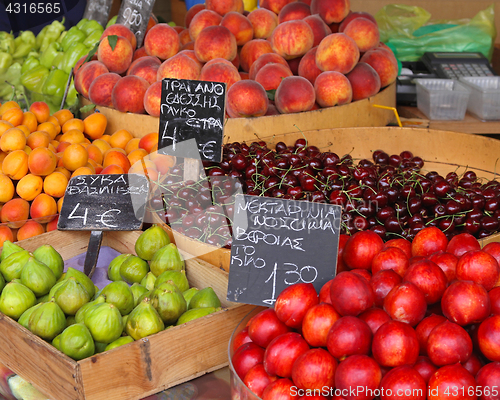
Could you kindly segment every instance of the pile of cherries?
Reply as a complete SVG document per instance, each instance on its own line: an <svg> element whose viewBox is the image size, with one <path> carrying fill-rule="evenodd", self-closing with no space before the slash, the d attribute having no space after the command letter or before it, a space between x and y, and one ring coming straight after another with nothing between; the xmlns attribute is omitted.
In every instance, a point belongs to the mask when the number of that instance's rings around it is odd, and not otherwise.
<svg viewBox="0 0 500 400"><path fill-rule="evenodd" d="M342 232L351 235L358 231L371 229L385 240L401 237L411 240L423 227L436 226L450 238L459 233L466 232L478 238L489 236L500 229L500 182L483 180L477 177L475 172L470 170L459 176L456 172L450 172L444 177L435 171L423 173L424 160L408 151L391 155L381 150L373 151L372 160L364 159L356 161L348 154L341 157L332 152L322 152L315 146L308 146L306 139L298 139L292 147L282 142L277 143L274 150L268 148L265 142L225 144L223 151L223 160L219 163L204 163L206 177L197 181L183 181L183 165L176 165L162 183L165 212L161 215L178 232L213 245L231 247L231 223L235 193L334 204L342 206ZM152 206L158 210L164 205L158 197L153 198Z"/></svg>

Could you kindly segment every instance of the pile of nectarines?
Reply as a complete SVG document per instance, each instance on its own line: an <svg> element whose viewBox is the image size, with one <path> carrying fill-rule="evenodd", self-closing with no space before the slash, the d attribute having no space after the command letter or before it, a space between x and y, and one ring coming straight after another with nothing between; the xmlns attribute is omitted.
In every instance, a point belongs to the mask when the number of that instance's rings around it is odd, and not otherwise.
<svg viewBox="0 0 500 400"><path fill-rule="evenodd" d="M158 117L160 113L161 91L161 80L165 78L201 80L223 82L227 85L227 113L229 117L247 117L300 112L346 104L373 96L397 79L398 63L392 51L380 41L379 30L375 18L368 13L350 11L350 0L261 0L259 8L250 12L244 11L243 0L207 0L205 4L197 4L187 11L184 27L151 22L145 35L143 47L137 48L136 38L128 28L118 24L112 25L105 30L101 39L96 58L84 64L76 63L75 86L81 95L97 105L112 107L122 112L145 113ZM117 35L116 44L108 39L110 35ZM274 97L267 94L274 92Z"/></svg>

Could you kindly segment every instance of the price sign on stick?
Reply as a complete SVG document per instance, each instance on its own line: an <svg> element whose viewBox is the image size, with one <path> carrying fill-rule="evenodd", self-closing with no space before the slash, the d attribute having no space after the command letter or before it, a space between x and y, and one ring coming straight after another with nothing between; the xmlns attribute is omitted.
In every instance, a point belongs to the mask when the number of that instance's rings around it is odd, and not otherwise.
<svg viewBox="0 0 500 400"><path fill-rule="evenodd" d="M116 23L124 25L131 29L132 32L136 35L137 43L137 48L141 47L142 45L146 30L155 1L156 0L124 0L121 4L117 18Z"/></svg>
<svg viewBox="0 0 500 400"><path fill-rule="evenodd" d="M324 284L335 276L340 230L341 206L334 205L246 195L236 195L229 279L227 299L231 301L272 307L278 296L286 287L298 283L312 283L318 292Z"/></svg>
<svg viewBox="0 0 500 400"><path fill-rule="evenodd" d="M69 182L64 197L63 205L59 216L58 225L58 230L74 230L91 231L91 236L85 262L84 271L90 277L95 268L102 238L102 231L118 230L122 231L137 230L142 227L147 199L149 192L149 183L145 175L131 174L114 174L112 175L87 175L75 176Z"/></svg>
<svg viewBox="0 0 500 400"><path fill-rule="evenodd" d="M112 3L112 0L88 0L85 11L83 17L90 20L94 20L98 22L104 27L105 27L108 20L111 7Z"/></svg>
<svg viewBox="0 0 500 400"><path fill-rule="evenodd" d="M166 154L177 156L177 143L192 139L196 139L198 154L183 154L183 157L218 162L222 160L223 127L225 118L225 101L226 83L178 79L163 79L162 84L160 121L159 126L159 142L158 149Z"/></svg>

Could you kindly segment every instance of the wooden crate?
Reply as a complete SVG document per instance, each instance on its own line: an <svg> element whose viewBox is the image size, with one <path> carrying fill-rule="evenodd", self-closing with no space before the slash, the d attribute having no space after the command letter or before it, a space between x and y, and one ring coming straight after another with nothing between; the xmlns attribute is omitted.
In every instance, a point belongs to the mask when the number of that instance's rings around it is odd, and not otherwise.
<svg viewBox="0 0 500 400"><path fill-rule="evenodd" d="M479 177L490 179L498 177L497 172L500 168L500 141L495 139L448 131L414 128L384 127L329 129L282 134L272 134L272 130L259 138L267 143L269 148L274 148L275 144L281 141L291 146L298 138L306 138L309 145L315 145L322 151L331 151L336 153L340 156L349 153L356 159L366 158L370 159L374 150L381 149L390 154L399 153L404 150L411 150L414 155L422 157L425 162L424 171L435 171L444 175L455 170L459 175L469 169L475 171ZM230 256L230 250L216 247L200 242L179 234L173 234L170 227L161 224L181 249L190 249L198 257L229 272ZM500 235L493 235L483 241L484 245L489 241L500 241ZM241 141L252 142L254 138L250 136ZM165 222L155 216L157 223Z"/></svg>
<svg viewBox="0 0 500 400"><path fill-rule="evenodd" d="M395 119L394 111L375 107L374 104L389 107L396 107L396 84L393 83L372 97L340 106L325 108L307 112L250 118L227 118L224 128L224 142L230 142L248 140L250 137L254 139L261 136L267 136L271 132L276 134L293 133L318 129L350 127L375 126L385 126ZM107 122L106 134L111 134L120 129L126 129L136 137L141 137L151 132L158 132L160 119L143 114L123 113L110 108L97 106L98 110L107 117ZM81 98L82 105L91 104L88 100Z"/></svg>
<svg viewBox="0 0 500 400"><path fill-rule="evenodd" d="M190 285L200 287L211 286L220 298L223 310L179 326L173 327L129 344L114 349L76 362L5 315L0 312L0 362L28 381L53 400L111 400L140 399L196 377L228 365L227 347L232 332L241 320L254 306L233 303L225 301L229 274L196 258L186 259L186 271ZM33 251L42 244L51 244L66 260L86 251L90 233L53 231L17 243L28 251ZM134 245L141 232L105 232L102 244L123 253L134 253Z"/></svg>

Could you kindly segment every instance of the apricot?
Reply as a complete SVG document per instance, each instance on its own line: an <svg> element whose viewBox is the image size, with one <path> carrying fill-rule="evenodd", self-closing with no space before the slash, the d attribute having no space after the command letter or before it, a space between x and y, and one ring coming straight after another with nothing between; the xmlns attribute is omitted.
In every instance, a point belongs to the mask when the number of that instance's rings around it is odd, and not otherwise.
<svg viewBox="0 0 500 400"><path fill-rule="evenodd" d="M66 176L68 182L71 176L71 172L62 166L57 166L54 172L59 172Z"/></svg>
<svg viewBox="0 0 500 400"><path fill-rule="evenodd" d="M57 147L56 146L56 151L57 153L61 153L68 147L72 144L72 143L64 141L61 141Z"/></svg>
<svg viewBox="0 0 500 400"><path fill-rule="evenodd" d="M142 137L139 142L139 148L141 148L145 150L150 154L154 146L157 146L158 142L158 133L156 132L151 132Z"/></svg>
<svg viewBox="0 0 500 400"><path fill-rule="evenodd" d="M57 129L55 125L51 122L45 122L38 125L37 130L45 131L50 135L51 139L55 139L57 136Z"/></svg>
<svg viewBox="0 0 500 400"><path fill-rule="evenodd" d="M21 178L18 182L16 186L16 193L23 199L27 201L31 201L41 193L43 188L43 181L42 177L32 174L28 174Z"/></svg>
<svg viewBox="0 0 500 400"><path fill-rule="evenodd" d="M77 118L72 118L64 123L62 126L62 133L66 133L69 130L73 129L77 129L83 132L85 127L83 122L81 119Z"/></svg>
<svg viewBox="0 0 500 400"><path fill-rule="evenodd" d="M143 149L138 149L134 150L129 154L127 156L129 160L131 165L133 165L138 161L142 159L148 155L148 153Z"/></svg>
<svg viewBox="0 0 500 400"><path fill-rule="evenodd" d="M8 130L9 129L14 127L10 122L6 121L0 120L0 136L2 136L4 132Z"/></svg>
<svg viewBox="0 0 500 400"><path fill-rule="evenodd" d="M47 147L50 143L50 137L48 133L44 131L34 131L27 137L26 144L32 149L39 147Z"/></svg>
<svg viewBox="0 0 500 400"><path fill-rule="evenodd" d="M94 171L90 168L86 166L85 166L77 168L73 173L72 172L71 178L81 175L93 175L94 173Z"/></svg>
<svg viewBox="0 0 500 400"><path fill-rule="evenodd" d="M28 173L28 154L22 150L16 150L6 155L2 163L2 172L13 180L19 180Z"/></svg>
<svg viewBox="0 0 500 400"><path fill-rule="evenodd" d="M70 171L74 171L77 169L86 165L88 161L88 154L85 148L80 144L72 144L66 148L63 153L62 160L63 166Z"/></svg>
<svg viewBox="0 0 500 400"><path fill-rule="evenodd" d="M16 108L20 109L20 107L18 103L14 101L7 101L0 106L0 119L6 111L12 108Z"/></svg>
<svg viewBox="0 0 500 400"><path fill-rule="evenodd" d="M128 156L132 151L137 149L139 148L139 144L140 138L132 138L132 139L128 141L125 147L125 150Z"/></svg>
<svg viewBox="0 0 500 400"><path fill-rule="evenodd" d="M29 109L29 111L33 113L36 117L39 125L40 124L46 122L50 116L50 111L49 107L45 102L41 101L37 101L33 103L32 103Z"/></svg>
<svg viewBox="0 0 500 400"><path fill-rule="evenodd" d="M51 232L49 231L57 230L57 227L59 216L60 215L56 215L54 219L51 221L47 223L45 228L46 232Z"/></svg>
<svg viewBox="0 0 500 400"><path fill-rule="evenodd" d="M113 147L117 147L122 149L126 149L125 148L128 142L132 139L133 139L133 135L131 133L124 129L120 129L112 134L110 137L109 144Z"/></svg>
<svg viewBox="0 0 500 400"><path fill-rule="evenodd" d="M4 132L0 139L0 149L5 152L9 152L17 150L23 150L26 145L26 137L24 133L21 129L13 127Z"/></svg>
<svg viewBox="0 0 500 400"><path fill-rule="evenodd" d="M38 124L38 122L35 115L31 112L30 111L26 111L23 115L23 119L21 124L24 125L32 132L36 131Z"/></svg>
<svg viewBox="0 0 500 400"><path fill-rule="evenodd" d="M43 191L48 195L57 198L64 196L67 185L69 180L68 176L63 173L58 171L55 171L44 178L43 185Z"/></svg>
<svg viewBox="0 0 500 400"><path fill-rule="evenodd" d="M93 140L102 137L106 129L107 123L107 118L102 113L96 112L85 118L83 122L84 124L84 133Z"/></svg>
<svg viewBox="0 0 500 400"><path fill-rule="evenodd" d="M22 125L18 125L16 128L20 129L24 134L26 138L31 134L31 132L26 126L21 124Z"/></svg>
<svg viewBox="0 0 500 400"><path fill-rule="evenodd" d="M130 167L130 162L126 155L116 150L109 150L104 157L103 166L105 168L110 165L116 165L122 168L125 174L126 173L127 173Z"/></svg>
<svg viewBox="0 0 500 400"><path fill-rule="evenodd" d="M14 198L4 204L0 211L0 222L8 224L6 225L12 228L18 228L24 225L29 216L29 203L25 200L21 198Z"/></svg>
<svg viewBox="0 0 500 400"><path fill-rule="evenodd" d="M12 231L8 226L4 225L0 225L0 246L3 246L3 243L8 240L11 242L13 242L15 241L13 232Z"/></svg>
<svg viewBox="0 0 500 400"><path fill-rule="evenodd" d="M2 174L0 174L0 203L5 203L7 202L13 198L15 192L15 188L11 178L6 175Z"/></svg>
<svg viewBox="0 0 500 400"><path fill-rule="evenodd" d="M18 241L23 240L45 233L45 229L44 228L40 223L36 221L31 220L27 222L17 231L17 239Z"/></svg>
<svg viewBox="0 0 500 400"><path fill-rule="evenodd" d="M155 163L157 171L162 175L166 175L169 171L170 168L175 165L177 159L173 156L161 154L156 151L149 154L149 158Z"/></svg>
<svg viewBox="0 0 500 400"><path fill-rule="evenodd" d="M61 211L62 206L63 204L64 196L62 197L57 201L57 205L58 213L62 212Z"/></svg>
<svg viewBox="0 0 500 400"><path fill-rule="evenodd" d="M75 118L74 117L73 113L69 110L67 109L63 109L56 112L51 116L55 117L58 121L60 126L62 127L65 123L71 119Z"/></svg>
<svg viewBox="0 0 500 400"><path fill-rule="evenodd" d="M2 116L2 120L9 122L14 126L18 126L18 125L22 124L24 114L22 110L14 107L15 108L11 108L4 112Z"/></svg>
<svg viewBox="0 0 500 400"><path fill-rule="evenodd" d="M94 146L98 147L102 154L103 156L107 150L111 149L111 148L110 144L101 138L101 139L94 140L92 143Z"/></svg>
<svg viewBox="0 0 500 400"><path fill-rule="evenodd" d="M48 175L54 171L57 165L57 158L55 154L47 148L39 147L33 150L29 155L28 162L29 169L32 174L37 175L44 176Z"/></svg>
<svg viewBox="0 0 500 400"><path fill-rule="evenodd" d="M101 139L107 143L109 144L110 142L110 136L109 134L105 134L99 139Z"/></svg>
<svg viewBox="0 0 500 400"><path fill-rule="evenodd" d="M89 160L94 160L97 164L101 164L103 160L103 153L102 153L100 148L93 144L89 144L86 148L88 154Z"/></svg>
<svg viewBox="0 0 500 400"><path fill-rule="evenodd" d="M117 165L113 164L106 167L105 167L101 170L101 174L123 174L124 172L123 168Z"/></svg>
<svg viewBox="0 0 500 400"><path fill-rule="evenodd" d="M83 143L85 138L85 137L83 132L77 129L70 129L63 134L60 139L61 142L67 142L71 144L79 143Z"/></svg>
<svg viewBox="0 0 500 400"><path fill-rule="evenodd" d="M105 152L103 156L106 157L106 154L110 152L111 151L116 151L121 153L125 155L127 155L124 149L116 147L113 147L111 148Z"/></svg>
<svg viewBox="0 0 500 400"><path fill-rule="evenodd" d="M32 201L30 209L30 216L41 224L50 222L54 218L57 213L57 206L56 202L53 197L45 193L41 193Z"/></svg>
<svg viewBox="0 0 500 400"><path fill-rule="evenodd" d="M57 135L61 132L62 128L58 120L58 119L53 116L50 116L48 120L46 121L51 123L55 126L56 130L56 135Z"/></svg>

